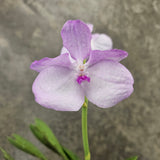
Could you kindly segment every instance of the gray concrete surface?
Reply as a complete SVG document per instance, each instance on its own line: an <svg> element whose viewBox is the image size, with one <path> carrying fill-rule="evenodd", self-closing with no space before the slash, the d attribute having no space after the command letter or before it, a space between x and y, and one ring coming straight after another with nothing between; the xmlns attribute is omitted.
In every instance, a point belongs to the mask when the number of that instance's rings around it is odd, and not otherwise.
<svg viewBox="0 0 160 160"><path fill-rule="evenodd" d="M35 160L37 159L20 151L11 146L7 141L6 137L13 133L17 133L29 139L35 144L47 155L50 160L61 160L61 158L47 149L36 140L29 130L28 126L37 117L48 123L63 145L66 146L75 152L83 159L83 151L81 139L81 112L57 112L53 110L48 110L35 103L31 88L32 83L37 75L37 73L29 69L31 62L44 57L54 57L59 55L62 42L60 35L61 28L66 20L71 19L80 19L86 22L94 23L94 32L105 33L112 37L114 44L114 48L119 48L128 51L129 57L122 62L132 73L135 79L134 92L130 98L109 109L101 109L95 106L90 103L88 119L89 123L89 137L92 160L123 160L128 157L134 155L138 155L140 160L159 160L160 154L160 63L160 0L58 0L0 0L0 145L12 154L16 160ZM0 160L2 156L0 153Z"/></svg>

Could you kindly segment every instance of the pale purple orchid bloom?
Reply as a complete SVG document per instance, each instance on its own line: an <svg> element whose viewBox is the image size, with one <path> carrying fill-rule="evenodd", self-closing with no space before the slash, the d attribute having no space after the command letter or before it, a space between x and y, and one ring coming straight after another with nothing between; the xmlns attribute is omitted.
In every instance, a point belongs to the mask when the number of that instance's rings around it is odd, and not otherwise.
<svg viewBox="0 0 160 160"><path fill-rule="evenodd" d="M44 58L31 64L31 69L40 72L33 84L32 90L35 96L36 102L45 107L61 111L78 111L84 103L85 95L89 101L98 106L104 108L111 107L126 98L130 96L133 91L133 85L134 81L132 75L122 64L118 63L129 55L126 51L116 49L106 50L93 50L95 49L91 43L93 36L91 33L91 29L92 27L88 26L83 22L79 20L68 20L64 25L62 29L61 34L63 41L63 45L66 50L66 53L62 54L55 58ZM83 63L85 59L86 63Z"/></svg>

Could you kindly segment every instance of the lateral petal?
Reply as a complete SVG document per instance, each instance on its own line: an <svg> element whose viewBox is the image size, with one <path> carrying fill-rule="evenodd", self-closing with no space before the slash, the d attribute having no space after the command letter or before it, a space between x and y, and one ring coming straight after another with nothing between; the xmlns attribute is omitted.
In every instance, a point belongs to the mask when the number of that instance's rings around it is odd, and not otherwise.
<svg viewBox="0 0 160 160"><path fill-rule="evenodd" d="M40 60L37 60L32 63L30 67L31 69L36 71L39 72L49 67L54 66L61 66L69 68L71 67L70 55L67 53L60 55L55 58L50 58L46 57Z"/></svg>
<svg viewBox="0 0 160 160"><path fill-rule="evenodd" d="M126 51L118 49L113 49L111 50L104 50L106 51L95 50L91 52L88 62L87 62L90 66L95 64L96 63L101 62L99 61L111 60L119 62L120 61L128 56L128 53Z"/></svg>

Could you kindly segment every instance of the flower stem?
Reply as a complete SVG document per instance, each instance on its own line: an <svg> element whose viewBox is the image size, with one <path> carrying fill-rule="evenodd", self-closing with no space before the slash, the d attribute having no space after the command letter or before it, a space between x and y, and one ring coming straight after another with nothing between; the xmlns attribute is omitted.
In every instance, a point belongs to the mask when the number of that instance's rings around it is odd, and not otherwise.
<svg viewBox="0 0 160 160"><path fill-rule="evenodd" d="M90 154L88 140L87 124L87 115L88 105L88 101L86 97L85 100L85 101L82 107L82 130L83 144L84 152L85 156L85 160L90 160Z"/></svg>

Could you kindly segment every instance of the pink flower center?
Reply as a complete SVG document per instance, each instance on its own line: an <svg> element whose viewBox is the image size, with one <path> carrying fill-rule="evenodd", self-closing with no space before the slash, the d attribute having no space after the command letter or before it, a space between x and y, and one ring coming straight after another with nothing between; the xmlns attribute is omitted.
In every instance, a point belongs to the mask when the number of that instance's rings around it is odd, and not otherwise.
<svg viewBox="0 0 160 160"><path fill-rule="evenodd" d="M85 75L81 75L77 77L77 81L80 85L83 81L87 81L90 82L90 77L89 77Z"/></svg>
<svg viewBox="0 0 160 160"><path fill-rule="evenodd" d="M76 69L78 73L76 81L80 84L84 81L86 81L90 82L90 77L88 76L88 72L86 72L86 70L87 66L85 64L79 63L76 68L78 69Z"/></svg>

